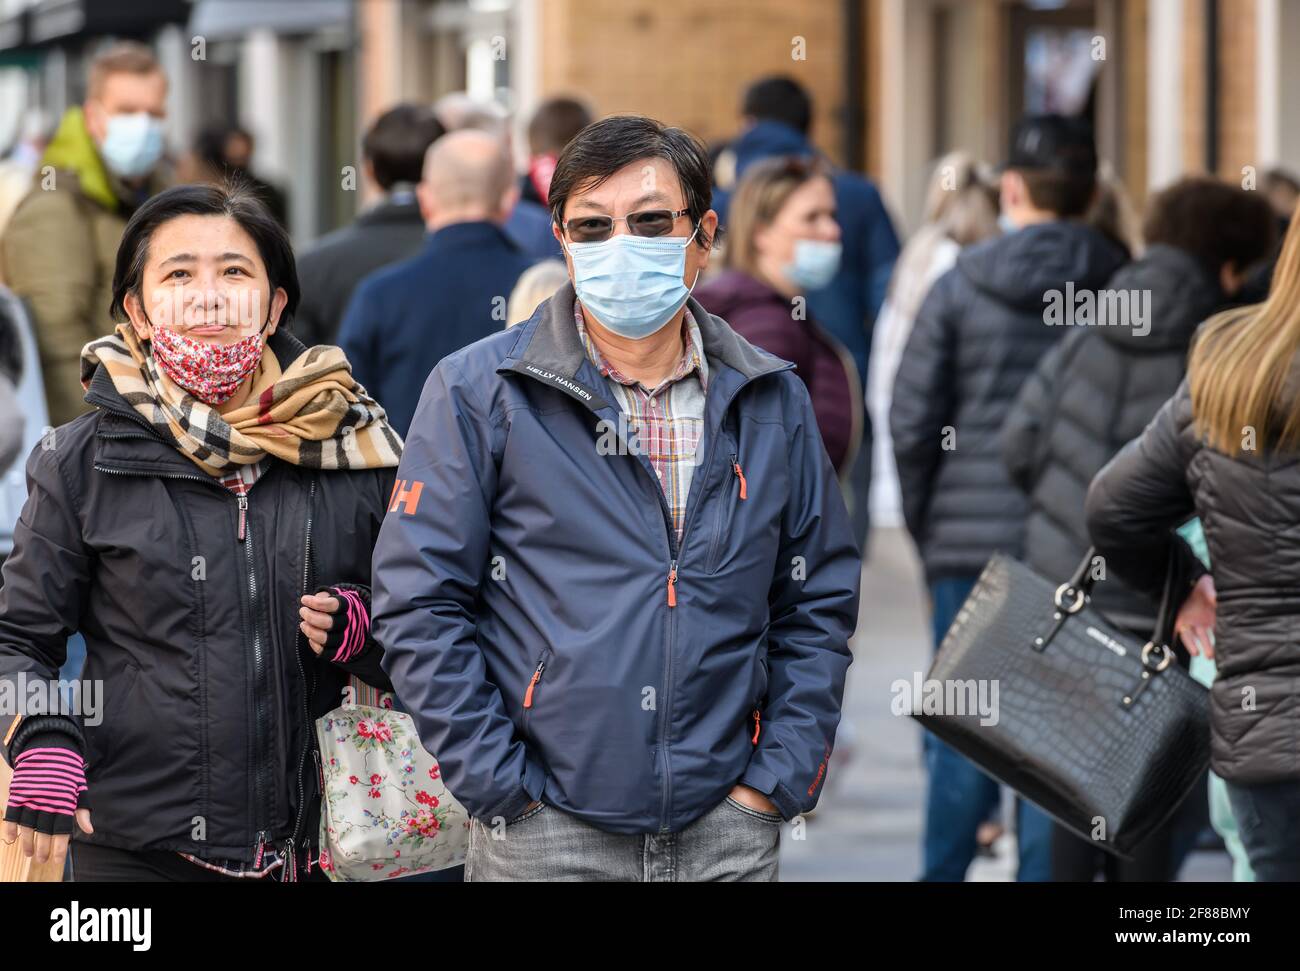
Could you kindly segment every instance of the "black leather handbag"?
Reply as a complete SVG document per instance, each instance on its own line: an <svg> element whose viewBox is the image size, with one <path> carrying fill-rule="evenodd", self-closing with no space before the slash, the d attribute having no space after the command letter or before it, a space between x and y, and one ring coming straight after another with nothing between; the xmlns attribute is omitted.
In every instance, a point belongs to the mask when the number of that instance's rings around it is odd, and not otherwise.
<svg viewBox="0 0 1300 971"><path fill-rule="evenodd" d="M1016 560L997 554L990 560L944 638L926 681L929 705L913 700L913 713L929 731L991 775L1103 850L1126 859L1186 798L1208 767L1210 743L1208 692L1178 665L1169 646L1173 619L1172 564L1153 638L1145 644L1107 621L1090 604L1092 549L1073 577L1058 586ZM971 704L971 699L993 700L996 704Z"/></svg>

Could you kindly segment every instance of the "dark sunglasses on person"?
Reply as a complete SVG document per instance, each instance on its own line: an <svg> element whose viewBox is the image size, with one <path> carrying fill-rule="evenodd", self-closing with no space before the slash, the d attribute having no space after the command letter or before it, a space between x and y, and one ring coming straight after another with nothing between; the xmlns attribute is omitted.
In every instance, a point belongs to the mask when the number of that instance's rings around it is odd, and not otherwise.
<svg viewBox="0 0 1300 971"><path fill-rule="evenodd" d="M562 227L568 234L570 240L576 243L605 241L612 237L614 222L625 222L630 234L643 237L658 237L670 234L677 217L687 214L690 209L685 208L678 210L656 209L633 212L624 217L613 217L605 215L591 215L573 218L562 223Z"/></svg>

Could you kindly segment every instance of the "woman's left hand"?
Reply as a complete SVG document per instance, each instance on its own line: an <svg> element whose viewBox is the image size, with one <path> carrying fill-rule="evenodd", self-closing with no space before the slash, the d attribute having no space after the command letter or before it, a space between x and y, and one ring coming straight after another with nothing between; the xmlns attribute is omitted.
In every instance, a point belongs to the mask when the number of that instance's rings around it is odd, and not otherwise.
<svg viewBox="0 0 1300 971"><path fill-rule="evenodd" d="M1177 613L1174 629L1191 656L1202 655L1210 660L1214 660L1214 630L1217 614L1217 593L1211 574L1202 575Z"/></svg>
<svg viewBox="0 0 1300 971"><path fill-rule="evenodd" d="M334 623L333 615L339 610L340 602L337 598L324 593L301 596L300 618L301 617L300 629L306 637L312 649L318 656L322 654L328 634Z"/></svg>

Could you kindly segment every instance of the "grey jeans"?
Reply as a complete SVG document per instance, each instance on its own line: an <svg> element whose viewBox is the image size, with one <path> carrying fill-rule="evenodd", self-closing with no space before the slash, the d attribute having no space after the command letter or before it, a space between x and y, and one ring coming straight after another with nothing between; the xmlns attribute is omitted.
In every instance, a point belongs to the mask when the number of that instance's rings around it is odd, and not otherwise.
<svg viewBox="0 0 1300 971"><path fill-rule="evenodd" d="M472 819L465 872L466 882L517 881L576 881L681 882L712 881L777 882L781 817L751 809L728 797L679 833L658 835L632 835L607 832L543 803L506 824Z"/></svg>

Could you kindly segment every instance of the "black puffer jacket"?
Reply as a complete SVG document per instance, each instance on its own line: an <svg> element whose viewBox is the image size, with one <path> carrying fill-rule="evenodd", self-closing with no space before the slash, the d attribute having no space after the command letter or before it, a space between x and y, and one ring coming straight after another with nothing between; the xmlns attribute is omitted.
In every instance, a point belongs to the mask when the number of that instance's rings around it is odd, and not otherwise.
<svg viewBox="0 0 1300 971"><path fill-rule="evenodd" d="M1281 454L1260 450L1232 458L1205 446L1193 428L1189 386L1186 379L1139 438L1127 445L1095 478L1086 499L1087 529L1111 571L1152 598L1163 588L1167 559L1187 560L1186 545L1170 530L1196 514L1202 521L1218 598L1215 641L1217 676L1211 690L1212 769L1226 780L1244 785L1300 781L1300 602L1296 592L1300 585L1300 453ZM1288 399L1300 401L1300 364L1293 365ZM1181 587L1174 602L1181 602L1188 589Z"/></svg>
<svg viewBox="0 0 1300 971"><path fill-rule="evenodd" d="M178 850L206 858L252 860L258 843L315 842L318 798L313 720L339 704L347 673L313 654L299 631L299 597L320 582L369 585L371 555L396 470L321 471L273 460L247 496L246 540L240 541L238 499L155 433L121 397L101 365L86 397L96 410L54 431L53 448L35 448L27 464L29 492L0 590L0 681L56 679L69 633L80 630L88 644L84 680L103 683L96 717L80 719L95 834L73 838L129 849ZM295 338L278 331L269 343L284 365L306 349ZM356 674L388 689L373 648ZM12 743L42 720L30 705Z"/></svg>
<svg viewBox="0 0 1300 971"><path fill-rule="evenodd" d="M1004 427L1004 459L1012 480L1029 496L1030 508L1025 534L1024 559L1046 577L1065 581L1074 571L1090 545L1084 518L1084 500L1092 478L1128 440L1138 436L1183 380L1190 341L1199 324L1223 306L1226 298L1217 282L1190 253L1167 245L1152 245L1141 260L1121 269L1107 284L1108 290L1150 294L1149 317L1132 321L1136 326L1078 327L1047 354L1025 386ZM1115 623L1149 635L1159 605L1109 573L1092 588L1095 605Z"/></svg>
<svg viewBox="0 0 1300 971"><path fill-rule="evenodd" d="M1064 291L1070 282L1076 292L1101 288L1126 259L1122 251L1098 233L1077 222L1041 223L970 248L959 255L957 266L938 280L922 305L902 359L894 387L891 426L906 523L919 548L928 577L977 575L995 550L1019 556L1028 502L1008 477L1002 461L1000 432L1012 404L1043 354L1067 333L1067 328L1046 323L1044 294Z"/></svg>

